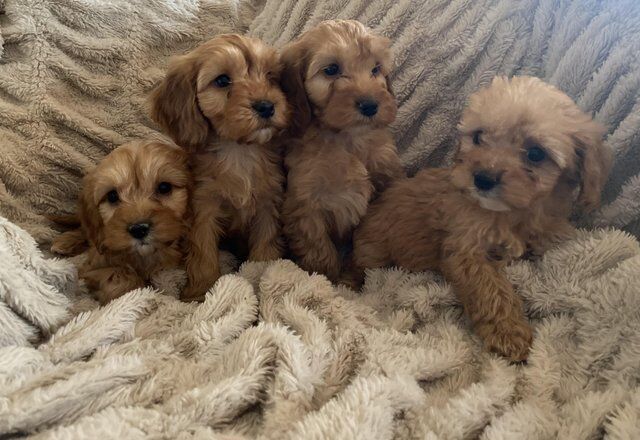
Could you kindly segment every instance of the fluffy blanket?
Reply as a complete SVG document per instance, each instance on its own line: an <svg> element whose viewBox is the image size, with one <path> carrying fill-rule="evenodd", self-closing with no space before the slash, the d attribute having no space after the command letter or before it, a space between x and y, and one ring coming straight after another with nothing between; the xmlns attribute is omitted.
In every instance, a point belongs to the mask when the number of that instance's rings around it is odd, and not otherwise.
<svg viewBox="0 0 640 440"><path fill-rule="evenodd" d="M370 271L362 294L334 288L323 276L311 276L288 261L244 264L237 273L223 276L208 293L203 304L182 303L173 297L181 274L167 274L162 291L149 288L135 290L99 309L78 295L76 281L69 263L42 259L33 239L13 225L2 221L0 257L11 262L12 273L0 272L1 318L3 322L0 353L0 436L26 434L49 439L230 438L295 439L488 439L635 439L640 438L640 244L626 233L612 230L584 231L536 263L520 262L510 267L507 275L522 296L536 334L528 365L513 365L482 351L448 285L430 273L412 274L397 270ZM29 327L53 335L37 347L29 345ZM68 306L83 311L61 327ZM5 326L10 310L19 324Z"/></svg>
<svg viewBox="0 0 640 440"><path fill-rule="evenodd" d="M146 94L162 75L169 55L183 52L220 32L247 32L279 47L324 18L356 18L393 39L396 68L392 78L400 107L394 131L407 170L447 163L455 142L455 127L467 96L497 74L534 74L560 87L608 127L608 139L617 159L606 190L604 209L582 222L605 226L616 226L640 235L640 34L640 3L636 0L143 0L0 0L0 202L0 214L23 226L39 240L49 239L54 232L40 214L73 210L79 180L84 171L121 142L149 134L154 129L146 114Z"/></svg>

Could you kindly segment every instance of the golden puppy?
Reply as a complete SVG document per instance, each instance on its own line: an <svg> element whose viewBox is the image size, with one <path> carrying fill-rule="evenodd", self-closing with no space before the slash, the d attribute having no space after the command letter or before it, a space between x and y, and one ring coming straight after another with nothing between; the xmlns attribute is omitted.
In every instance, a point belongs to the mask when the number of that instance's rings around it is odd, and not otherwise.
<svg viewBox="0 0 640 440"><path fill-rule="evenodd" d="M272 138L287 127L290 109L278 84L281 67L276 51L257 40L236 35L221 35L207 42L185 55L174 59L170 64L166 77L152 94L152 118L180 145L189 151L195 180L192 208L194 217L189 235L187 263L188 284L182 296L184 300L201 297L220 275L218 242L225 237L238 236L248 243L250 260L268 260L280 258L283 250L280 219L284 176L279 153Z"/></svg>
<svg viewBox="0 0 640 440"><path fill-rule="evenodd" d="M292 124L293 136L286 155L287 189L283 210L284 231L291 250L304 269L325 274L334 281L338 278L341 266L340 247L350 240L353 228L358 224L376 190L381 191L392 179L402 176L403 172L392 137L387 127L396 117L396 103L389 86L388 77L391 66L389 43L388 39L372 34L361 22L337 20L323 22L284 48L282 56L285 67L282 80L283 87L294 109Z"/></svg>
<svg viewBox="0 0 640 440"><path fill-rule="evenodd" d="M400 180L376 201L354 235L354 263L359 268L372 268L396 265L415 271L440 269L453 286L476 330L488 348L515 360L526 360L533 333L523 314L522 301L506 278L503 269L508 262L531 253L540 254L554 242L568 236L573 230L568 221L573 193L580 191L576 201L588 209L596 207L609 169L609 151L603 144L604 129L576 106L570 98L555 88L533 77L497 78L489 86L472 96L459 124L460 144L454 167L447 169L425 169L412 178Z"/></svg>
<svg viewBox="0 0 640 440"><path fill-rule="evenodd" d="M182 260L181 241L186 231L189 190L191 184L186 155L182 149L172 143L152 140L130 142L117 148L104 158L83 180L79 204L79 216L82 230L70 231L58 237L51 246L54 252L69 254L80 248L83 241L89 240L89 250L87 259L78 273L96 293L99 301L104 304L131 290L148 284L152 275L159 271L179 266Z"/></svg>

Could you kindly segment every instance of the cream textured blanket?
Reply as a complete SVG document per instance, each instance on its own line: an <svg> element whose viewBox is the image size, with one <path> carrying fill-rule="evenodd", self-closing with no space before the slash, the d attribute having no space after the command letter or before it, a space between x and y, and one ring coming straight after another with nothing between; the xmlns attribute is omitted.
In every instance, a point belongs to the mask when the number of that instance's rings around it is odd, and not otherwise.
<svg viewBox="0 0 640 440"><path fill-rule="evenodd" d="M72 211L82 172L121 142L151 133L152 125L146 114L145 102L148 91L162 75L168 56L185 51L220 32L248 32L280 47L307 28L326 18L357 18L393 39L396 68L392 78L400 107L394 130L403 161L410 172L426 165L446 164L455 143L455 126L467 96L497 74L535 74L560 87L609 128L608 139L617 159L606 191L604 209L583 223L618 227L640 235L640 2L634 0L167 0L0 0L0 44L0 213L26 228L40 241L50 238L53 232L39 213Z"/></svg>
<svg viewBox="0 0 640 440"><path fill-rule="evenodd" d="M580 233L576 239L550 252L538 263L520 262L510 267L507 274L522 296L535 329L535 340L528 365L513 365L483 352L471 332L449 287L431 274L410 274L395 270L371 271L362 294L336 289L323 276L310 276L290 262L245 263L237 273L221 277L202 304L183 304L171 296L185 274L169 273L157 282L164 293L149 288L136 290L100 309L80 295L67 263L41 259L33 241L15 226L3 221L1 231L9 246L0 248L0 257L15 262L11 277L24 286L7 285L7 273L0 272L3 324L6 308L18 311L22 321L49 333L64 316L64 303L81 312L37 348L7 333L24 330L3 327L0 351L0 435L31 434L43 439L242 438L279 439L551 439L640 439L640 244L624 232L605 230ZM42 311L49 312L49 323L40 321Z"/></svg>

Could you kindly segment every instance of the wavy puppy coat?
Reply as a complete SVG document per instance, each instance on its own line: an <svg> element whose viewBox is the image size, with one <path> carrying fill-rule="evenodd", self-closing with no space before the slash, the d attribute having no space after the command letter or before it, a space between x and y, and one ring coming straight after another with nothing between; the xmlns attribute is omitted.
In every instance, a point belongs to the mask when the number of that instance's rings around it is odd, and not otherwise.
<svg viewBox="0 0 640 440"><path fill-rule="evenodd" d="M604 128L578 109L571 99L555 88L531 77L495 78L491 85L472 96L459 125L461 140L454 166L449 169L427 169L394 185L375 202L354 235L354 259L356 267L369 268L398 265L413 271L440 269L452 284L475 328L488 348L515 360L526 360L533 332L524 317L522 302L505 276L503 269L509 261L530 254L540 254L554 242L569 235L573 230L568 221L574 192L579 191L577 202L589 210L597 206L610 164L608 149L602 143Z"/></svg>
<svg viewBox="0 0 640 440"><path fill-rule="evenodd" d="M387 80L391 64L388 39L374 35L359 22L336 20L322 23L283 49L282 57L285 67L282 78L283 87L294 109L292 124L293 138L288 147L285 162L287 170L287 189L283 210L284 232L291 250L304 269L325 274L334 281L339 277L341 260L337 246L350 239L351 231L359 222L376 190L381 190L393 179L404 175L395 146L387 127L396 117L396 104Z"/></svg>
<svg viewBox="0 0 640 440"><path fill-rule="evenodd" d="M65 254L75 253L87 239L89 243L88 257L78 273L95 292L99 301L104 304L134 289L147 285L152 275L162 270L179 267L182 262L182 239L186 232L186 221L191 180L185 152L173 143L150 140L130 142L115 149L84 177L79 202L79 217L82 229L64 233L55 239L52 245L52 251Z"/></svg>
<svg viewBox="0 0 640 440"><path fill-rule="evenodd" d="M237 236L248 242L250 260L269 260L279 258L283 251L279 210L281 206L284 179L279 155L272 138L286 128L289 117L289 108L278 83L281 66L276 51L257 40L236 35L221 35L207 42L185 55L174 59L170 64L166 77L152 94L152 118L181 146L189 151L195 182L192 204L193 218L188 243L187 267L188 284L182 295L183 299L200 298L220 275L218 246L222 237Z"/></svg>

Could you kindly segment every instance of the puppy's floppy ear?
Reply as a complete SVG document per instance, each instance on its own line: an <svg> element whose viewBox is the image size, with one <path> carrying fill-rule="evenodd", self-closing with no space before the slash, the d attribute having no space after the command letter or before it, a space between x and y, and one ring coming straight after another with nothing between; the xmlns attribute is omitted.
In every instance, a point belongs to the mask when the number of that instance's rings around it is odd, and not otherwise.
<svg viewBox="0 0 640 440"><path fill-rule="evenodd" d="M595 209L599 206L601 193L607 179L611 166L612 158L612 154L608 146L604 143L603 138L605 131L604 127L595 121L591 121L587 124L582 126L580 130L573 135L575 146L575 150L578 160L578 170L580 182L580 192L578 198L578 202L587 212Z"/></svg>
<svg viewBox="0 0 640 440"><path fill-rule="evenodd" d="M283 68L280 78L280 85L287 98L292 110L292 118L290 124L290 133L293 135L301 135L310 123L312 118L312 111L311 104L308 98L304 84L307 65L307 51L301 42L296 42L288 44L282 51L281 56Z"/></svg>
<svg viewBox="0 0 640 440"><path fill-rule="evenodd" d="M151 116L154 121L159 124L164 132L172 137L179 146L192 150L205 143L209 134L209 125L200 111L197 100L197 78L199 66L195 58L187 55L173 59L170 63L166 76L158 86L151 93Z"/></svg>
<svg viewBox="0 0 640 440"><path fill-rule="evenodd" d="M103 242L104 238L103 227L103 223L98 208L93 201L93 196L94 186L93 179L88 175L83 179L82 186L82 190L79 196L79 206L78 212L82 228L86 237L91 244L97 248L99 252L103 252Z"/></svg>
<svg viewBox="0 0 640 440"><path fill-rule="evenodd" d="M394 93L391 80L389 75L385 75L385 77L386 87L389 93L394 97L395 97L395 93Z"/></svg>

